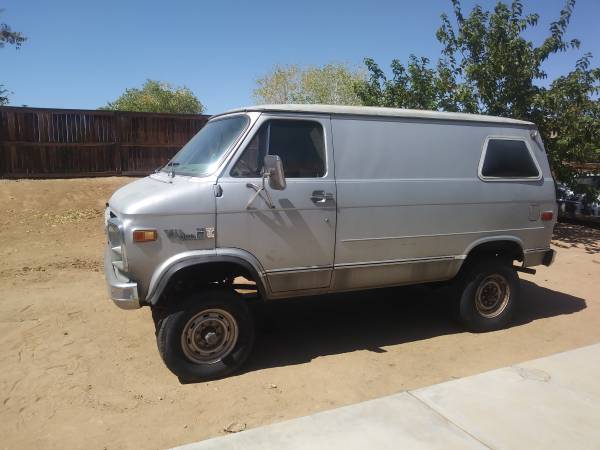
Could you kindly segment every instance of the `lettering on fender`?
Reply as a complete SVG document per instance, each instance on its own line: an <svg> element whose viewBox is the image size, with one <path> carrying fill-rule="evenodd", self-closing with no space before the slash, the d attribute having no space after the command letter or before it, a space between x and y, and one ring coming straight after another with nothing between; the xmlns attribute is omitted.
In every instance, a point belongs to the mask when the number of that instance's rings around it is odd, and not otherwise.
<svg viewBox="0 0 600 450"><path fill-rule="evenodd" d="M187 233L180 229L165 229L164 231L168 238L172 240L178 240L182 241L197 240L211 239L214 238L214 227L207 227L205 228L197 228L195 233Z"/></svg>

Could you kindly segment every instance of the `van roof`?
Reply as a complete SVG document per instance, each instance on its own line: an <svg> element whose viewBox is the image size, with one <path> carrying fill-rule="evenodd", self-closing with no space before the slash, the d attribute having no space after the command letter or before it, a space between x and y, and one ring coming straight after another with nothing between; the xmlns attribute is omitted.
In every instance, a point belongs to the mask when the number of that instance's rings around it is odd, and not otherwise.
<svg viewBox="0 0 600 450"><path fill-rule="evenodd" d="M212 117L215 117L238 112L248 112L252 111L265 112L279 112L310 113L340 115L374 116L379 117L394 117L439 120L447 120L480 122L534 126L532 122L508 118L492 116L451 112L440 112L436 111L364 106L350 106L315 104L266 104L239 108L227 111Z"/></svg>

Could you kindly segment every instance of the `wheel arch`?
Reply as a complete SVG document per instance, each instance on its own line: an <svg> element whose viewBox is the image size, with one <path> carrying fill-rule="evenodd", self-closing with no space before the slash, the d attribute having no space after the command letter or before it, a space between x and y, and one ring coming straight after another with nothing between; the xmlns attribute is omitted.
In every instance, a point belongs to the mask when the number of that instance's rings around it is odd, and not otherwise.
<svg viewBox="0 0 600 450"><path fill-rule="evenodd" d="M486 256L492 256L508 258L511 261L516 260L523 261L524 255L524 248L522 240L514 236L495 236L480 239L475 241L468 247L464 253L463 261L461 265L461 269L466 266L471 262L479 258Z"/></svg>
<svg viewBox="0 0 600 450"><path fill-rule="evenodd" d="M239 249L220 250L209 252L202 251L196 252L187 252L169 259L158 268L151 279L145 303L152 306L157 305L169 284L177 275L194 268L205 270L222 270L227 267L239 269L240 273L248 274L256 284L258 291L262 298L267 298L269 292L263 269L257 260L250 254Z"/></svg>

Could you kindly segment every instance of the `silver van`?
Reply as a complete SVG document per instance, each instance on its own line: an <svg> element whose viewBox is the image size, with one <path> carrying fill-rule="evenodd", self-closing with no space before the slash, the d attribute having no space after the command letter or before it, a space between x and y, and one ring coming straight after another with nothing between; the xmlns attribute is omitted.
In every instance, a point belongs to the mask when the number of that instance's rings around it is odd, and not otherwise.
<svg viewBox="0 0 600 450"><path fill-rule="evenodd" d="M552 264L555 253L549 246L557 211L555 188L543 144L534 123L504 118L464 114L382 108L317 105L268 105L244 108L217 115L158 172L119 189L110 200L105 215L108 240L105 256L105 271L111 298L121 309L152 307L159 351L168 368L185 381L212 379L232 373L244 363L252 349L255 331L248 303L233 281L240 276L255 284L259 300L267 300L414 284L448 282L457 313L467 329L478 332L498 329L509 324L518 301L519 287L518 271L534 273L532 266Z"/></svg>

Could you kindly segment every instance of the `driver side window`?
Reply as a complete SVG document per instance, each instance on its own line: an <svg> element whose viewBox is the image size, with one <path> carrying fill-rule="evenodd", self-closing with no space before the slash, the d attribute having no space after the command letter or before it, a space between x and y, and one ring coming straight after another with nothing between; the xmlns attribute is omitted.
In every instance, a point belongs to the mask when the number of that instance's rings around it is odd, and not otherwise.
<svg viewBox="0 0 600 450"><path fill-rule="evenodd" d="M324 138L322 126L318 122L294 120L271 120L264 123L239 158L231 172L231 177L246 178L260 178L264 158L266 154L277 155L281 158L286 178L304 178L323 177L326 171Z"/></svg>

